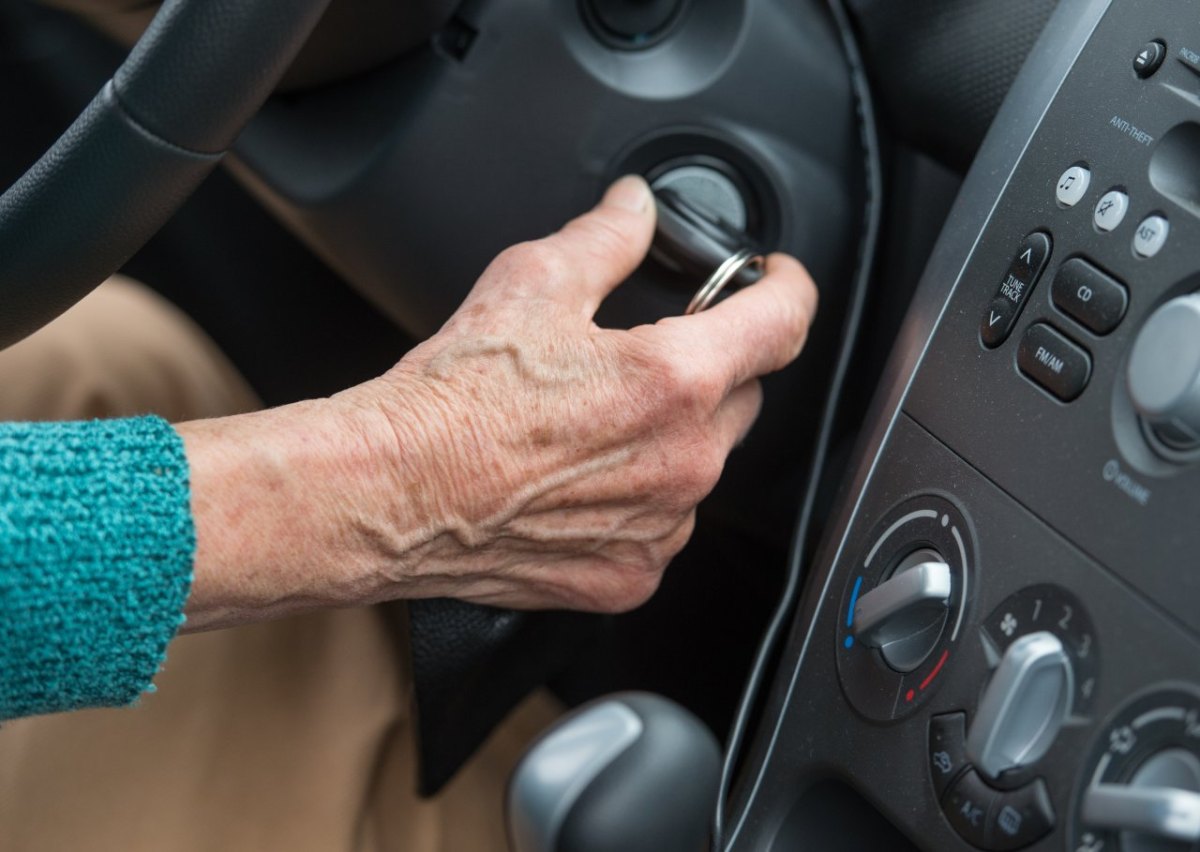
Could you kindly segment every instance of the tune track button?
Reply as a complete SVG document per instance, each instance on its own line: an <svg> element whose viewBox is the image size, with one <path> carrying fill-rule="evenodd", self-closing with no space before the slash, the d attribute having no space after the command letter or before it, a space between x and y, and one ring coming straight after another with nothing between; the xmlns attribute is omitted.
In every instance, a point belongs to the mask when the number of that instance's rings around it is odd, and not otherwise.
<svg viewBox="0 0 1200 852"><path fill-rule="evenodd" d="M1097 335L1106 335L1116 328L1125 315L1129 300L1126 288L1120 283L1081 258L1073 258L1059 267L1052 285L1051 294L1054 305L1061 311Z"/></svg>
<svg viewBox="0 0 1200 852"><path fill-rule="evenodd" d="M1064 207L1070 208L1076 205L1084 196L1089 188L1091 177L1091 171L1084 166L1076 165L1064 171L1057 182L1055 192L1058 203Z"/></svg>
<svg viewBox="0 0 1200 852"><path fill-rule="evenodd" d="M1063 402L1070 402L1079 396L1085 388L1090 378L1092 368L1090 355L1081 347L1045 323L1036 323L1026 331L1020 342L1017 355L1017 363L1021 372L1028 378Z"/></svg>
<svg viewBox="0 0 1200 852"><path fill-rule="evenodd" d="M987 348L996 348L1009 336L1031 292L1036 285L1048 261L1052 248L1050 236L1043 232L1034 232L1025 237L1011 261L991 302L982 315L980 331L982 341Z"/></svg>

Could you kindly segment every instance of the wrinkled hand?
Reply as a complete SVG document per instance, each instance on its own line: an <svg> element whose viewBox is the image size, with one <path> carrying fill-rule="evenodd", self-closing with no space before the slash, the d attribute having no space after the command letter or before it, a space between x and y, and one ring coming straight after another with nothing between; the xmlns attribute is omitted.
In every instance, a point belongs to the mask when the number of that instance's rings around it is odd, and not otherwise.
<svg viewBox="0 0 1200 852"><path fill-rule="evenodd" d="M634 271L645 255L654 232L654 204L643 180L628 177L613 186L598 207L548 238L511 247L490 264L460 309L438 334L414 350L372 388L396 439L401 488L411 490L404 510L422 520L419 530L391 543L397 579L420 575L431 593L520 608L553 607L617 612L638 606L657 588L665 565L684 546L693 529L696 505L714 487L729 452L748 432L761 406L760 375L782 368L798 355L816 306L816 291L802 267L788 256L773 255L762 281L697 316L673 317L627 331L601 330L592 319L603 298ZM423 463L438 473L415 487L405 474L417 446Z"/></svg>
<svg viewBox="0 0 1200 852"><path fill-rule="evenodd" d="M631 177L615 184L598 207L546 239L515 246L497 257L446 326L382 377L331 397L256 413L179 425L190 461L197 548L186 630L227 626L324 606L366 604L394 598L446 596L512 607L620 611L635 607L653 593L669 560L685 544L693 528L696 505L715 485L727 455L748 431L760 408L759 376L785 366L800 352L816 303L816 291L801 265L781 254L768 257L766 277L699 315L666 319L627 331L601 330L592 319L603 298L638 266L654 231L654 205L644 181Z"/></svg>

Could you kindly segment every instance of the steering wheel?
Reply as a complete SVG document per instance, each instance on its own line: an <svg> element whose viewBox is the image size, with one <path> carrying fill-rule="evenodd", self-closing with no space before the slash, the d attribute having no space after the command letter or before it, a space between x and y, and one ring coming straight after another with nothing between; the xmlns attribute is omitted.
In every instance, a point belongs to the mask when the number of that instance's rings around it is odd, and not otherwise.
<svg viewBox="0 0 1200 852"><path fill-rule="evenodd" d="M55 144L0 198L0 349L20 340L62 313L114 272L160 228L218 164L241 130L266 100L325 11L328 0L167 0L120 68Z"/></svg>

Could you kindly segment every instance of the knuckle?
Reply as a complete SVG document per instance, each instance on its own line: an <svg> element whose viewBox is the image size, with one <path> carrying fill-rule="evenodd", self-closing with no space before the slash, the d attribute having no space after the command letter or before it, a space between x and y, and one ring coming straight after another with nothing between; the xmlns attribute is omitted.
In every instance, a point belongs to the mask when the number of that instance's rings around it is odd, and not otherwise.
<svg viewBox="0 0 1200 852"><path fill-rule="evenodd" d="M780 294L776 299L777 307L775 314L779 319L777 340L779 353L780 367L784 366L794 360L803 348L811 321L811 317L805 302L799 299Z"/></svg>
<svg viewBox="0 0 1200 852"><path fill-rule="evenodd" d="M563 264L559 252L545 240L520 243L505 249L498 257L494 265L496 272L505 277L522 284L539 284L555 280L562 274Z"/></svg>
<svg viewBox="0 0 1200 852"><path fill-rule="evenodd" d="M677 351L668 351L662 359L659 378L665 400L669 406L685 413L700 408L713 408L724 392L723 379L704 367L700 360Z"/></svg>
<svg viewBox="0 0 1200 852"><path fill-rule="evenodd" d="M622 220L616 217L612 211L595 212L572 221L563 230L573 245L578 246L592 258L606 259L627 253L629 249L630 235Z"/></svg>
<svg viewBox="0 0 1200 852"><path fill-rule="evenodd" d="M694 506L710 493L719 479L724 467L724 453L716 447L714 441L705 439L680 454L679 460L675 468L676 492L683 504L689 507Z"/></svg>

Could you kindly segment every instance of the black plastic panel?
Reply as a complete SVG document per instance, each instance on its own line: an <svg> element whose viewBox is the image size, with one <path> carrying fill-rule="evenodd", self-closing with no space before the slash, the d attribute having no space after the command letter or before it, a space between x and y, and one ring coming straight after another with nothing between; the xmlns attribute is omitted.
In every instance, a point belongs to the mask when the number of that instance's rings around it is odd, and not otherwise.
<svg viewBox="0 0 1200 852"><path fill-rule="evenodd" d="M1022 162L978 246L915 381L905 409L989 477L1099 561L1193 627L1200 608L1200 524L1196 521L1200 495L1200 466L1158 465L1146 449L1123 395L1124 367L1136 333L1149 314L1166 299L1200 286L1200 220L1188 208L1158 193L1151 184L1149 163L1166 149L1155 145L1176 127L1200 119L1200 102L1183 95L1200 89L1200 78L1173 57L1184 44L1200 44L1200 25L1187 30L1181 22L1195 19L1195 5L1185 0L1163 0L1152 5L1125 3L1115 6L1069 79ZM1034 228L1052 233L1055 248L1045 280L1034 290L1013 336L990 352L977 341L976 329L1015 244ZM1016 363L1021 338L1029 326L1045 321L1092 355L1092 375L1081 395L1066 405L1020 374ZM1112 333L1100 336L1053 305L1051 280L1061 267L1078 256L1086 259L1128 286L1129 308ZM1164 214L1171 224L1167 244L1154 258L1136 257L1131 244L1139 221L1151 214ZM1064 209L1055 199L1055 185L1063 171L1079 161L1091 169L1090 189L1076 206ZM1093 210L1103 193L1120 186L1131 199L1124 221L1109 234L1093 226ZM1160 36L1168 42L1168 60L1154 77L1141 81L1132 70L1132 58L1145 42Z"/></svg>
<svg viewBox="0 0 1200 852"><path fill-rule="evenodd" d="M1131 744L1114 725L1136 694L1177 695L1179 684L1200 684L1199 466L1169 463L1153 454L1126 399L1121 372L1134 336L1149 313L1166 299L1200 288L1200 220L1191 211L1191 128L1200 117L1200 77L1181 58L1200 54L1200 24L1191 1L1064 0L1004 108L966 182L903 329L867 432L862 458L809 584L743 780L731 833L733 849L781 851L804 846L790 829L810 790L839 778L923 850L1026 849L1042 852L1114 847L1117 839L1080 823L1078 803L1094 771ZM964 632L939 673L941 687L912 715L885 720L858 712L847 688L845 589L863 569L880 524L912 500L933 498L957 505L971 530L975 555ZM1017 636L1046 630L1059 639L1074 671L1072 713L1045 756L990 781L972 773L949 718L971 724L990 674ZM1025 236L1040 230L1051 236L1054 248L1044 275L1032 288L1010 334L987 348L981 326ZM1165 216L1172 227L1166 246L1152 258L1137 256L1132 245L1140 221L1151 214ZM1107 278L1078 279L1075 293L1051 299L1057 271L1074 258L1084 258ZM1074 207L1056 200L1060 174L1076 164L1091 170L1091 185ZM1167 60L1153 75L1140 79L1132 62L1143 45L1158 37L1167 45ZM1114 189L1127 194L1130 209L1115 228L1108 207L1101 229L1092 217L1103 196ZM1060 339L1084 353L1089 368L1072 376L1083 390L1066 388L1070 366ZM1189 709L1167 708L1183 720L1175 738L1200 735ZM1103 311L1091 302L1103 287L1112 298ZM1138 699L1153 714L1156 699ZM1026 340L1025 373L1018 364Z"/></svg>
<svg viewBox="0 0 1200 852"><path fill-rule="evenodd" d="M978 578L960 645L945 666L940 690L913 716L883 725L861 716L845 697L836 668L842 612L811 599L803 612L804 622L815 619L811 645L798 678L785 671L779 684L787 703L784 717L755 797L751 818L734 848L782 852L793 847L774 839L809 787L831 777L844 779L921 849L968 850L942 813L935 790L927 736L932 717L963 710L971 717L990 668L985 634L994 610L1016 592L1044 585L1048 577L1075 594L1091 623L1088 654L1098 659L1099 675L1089 689L1091 703L1064 729L1049 753L1021 781L1045 780L1058 821L1055 831L1031 847L1039 852L1063 849L1064 816L1070 812L1082 763L1100 725L1131 693L1159 681L1195 678L1200 643L1151 604L1129 594L1126 584L1039 520L908 417L901 416L879 464L882 472L865 496L835 570L840 577L855 569L873 542L873 521L915 496L934 494L968 507L978 546Z"/></svg>

